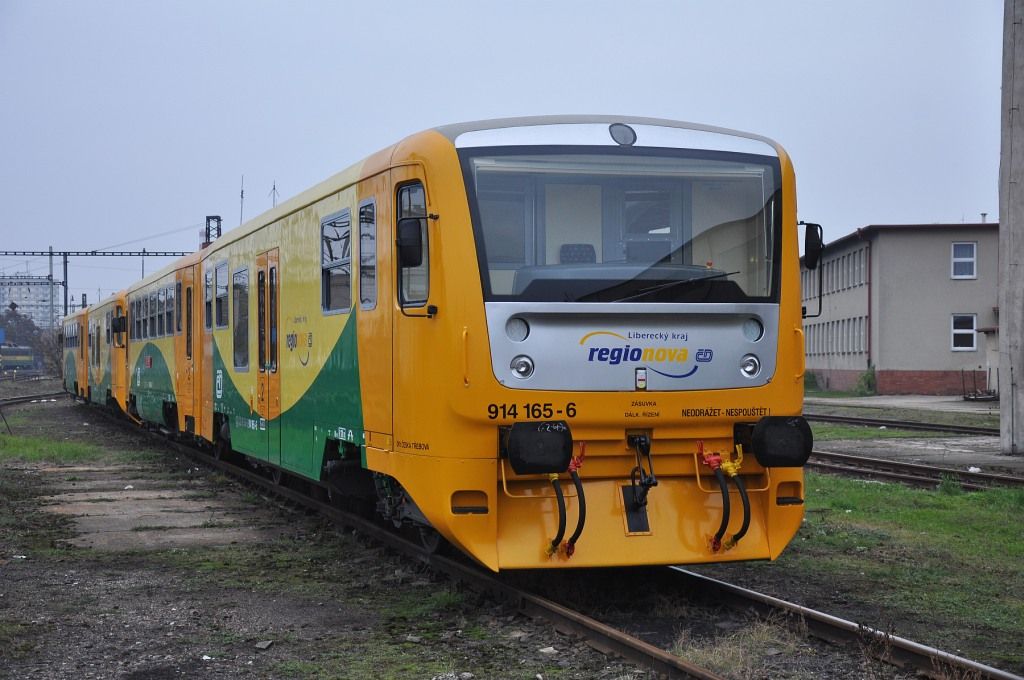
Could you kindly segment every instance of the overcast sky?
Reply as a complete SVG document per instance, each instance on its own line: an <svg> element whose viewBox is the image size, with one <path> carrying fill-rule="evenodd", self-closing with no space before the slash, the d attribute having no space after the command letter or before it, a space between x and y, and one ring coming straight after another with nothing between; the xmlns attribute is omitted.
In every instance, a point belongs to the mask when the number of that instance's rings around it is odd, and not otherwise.
<svg viewBox="0 0 1024 680"><path fill-rule="evenodd" d="M997 220L1002 26L1001 0L919 0L688 2L523 1L409 2L193 2L0 0L0 250L132 248L195 250L205 214L221 214L227 227L238 226L240 178L245 174L245 219L271 208L273 183L285 199L404 136L439 124L496 117L564 113L610 113L669 118L740 129L774 138L788 150L796 167L800 219L823 223L827 242L867 224L979 221L981 212ZM72 294L107 295L139 278L140 261L127 258L73 258L69 278ZM45 259L0 258L0 273L47 274ZM147 259L148 273L167 262Z"/></svg>

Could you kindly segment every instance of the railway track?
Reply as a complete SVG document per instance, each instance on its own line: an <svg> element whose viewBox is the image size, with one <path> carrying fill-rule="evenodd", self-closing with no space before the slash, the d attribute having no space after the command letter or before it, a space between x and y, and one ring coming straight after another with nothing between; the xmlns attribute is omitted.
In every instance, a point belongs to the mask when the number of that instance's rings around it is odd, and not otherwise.
<svg viewBox="0 0 1024 680"><path fill-rule="evenodd" d="M348 527L401 554L424 563L455 581L511 604L526 616L543 618L562 632L581 637L590 645L605 653L619 656L668 678L722 679L722 675L691 663L663 649L562 604L515 586L473 564L427 551L421 545L361 516L313 498L307 493L273 481L265 476L221 460L151 430L152 436L168 443L182 454L232 476L246 484L322 515L338 525ZM857 655L867 651L881 661L933 678L964 677L999 680L1021 680L1020 676L849 621L675 567L669 567L671 571L701 591L714 590L722 600L740 611L755 612L761 616L783 615L802 624L810 635L842 647L854 647Z"/></svg>
<svg viewBox="0 0 1024 680"><path fill-rule="evenodd" d="M0 399L0 408L7 406L24 403L29 403L33 401L55 399L70 396L65 391L46 393L39 394L18 396Z"/></svg>
<svg viewBox="0 0 1024 680"><path fill-rule="evenodd" d="M1024 487L1024 477L965 471L954 469L832 452L819 451L815 450L806 465L810 468L826 472L900 482L913 486L925 488L933 488L946 480L956 481L964 490L982 490L1000 487Z"/></svg>
<svg viewBox="0 0 1024 680"><path fill-rule="evenodd" d="M896 420L832 415L817 415L804 413L805 420L816 422L823 422L863 426L935 432L944 432L954 434L992 436L1000 436L1000 430L996 428L928 423L917 421Z"/></svg>
<svg viewBox="0 0 1024 680"><path fill-rule="evenodd" d="M716 595L736 607L746 610L752 609L763 615L781 614L795 618L806 625L809 634L839 645L857 645L875 652L880 660L927 677L940 678L991 678L997 680L1020 680L1020 676L982 664L866 626L686 570L679 567L669 567L693 586L715 591Z"/></svg>

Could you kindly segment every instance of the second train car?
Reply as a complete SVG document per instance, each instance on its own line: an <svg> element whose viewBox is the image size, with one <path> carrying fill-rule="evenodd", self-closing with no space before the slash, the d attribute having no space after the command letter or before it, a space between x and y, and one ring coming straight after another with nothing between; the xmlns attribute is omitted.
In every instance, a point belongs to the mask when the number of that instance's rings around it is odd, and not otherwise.
<svg viewBox="0 0 1024 680"><path fill-rule="evenodd" d="M411 136L241 226L94 309L100 320L68 319L66 327L95 329L99 363L124 361L124 371L93 387L142 422L203 439L223 454L237 452L260 464L346 495L369 499L394 524L418 527L428 543L436 533L493 570L707 562L777 558L803 518L803 467L811 448L811 433L801 415L804 365L795 184L791 161L780 145L760 136L667 120L591 116L508 119L443 126ZM66 353L69 374L89 355L76 345ZM820 251L820 233L808 229L807 262ZM80 370L68 389L83 390Z"/></svg>

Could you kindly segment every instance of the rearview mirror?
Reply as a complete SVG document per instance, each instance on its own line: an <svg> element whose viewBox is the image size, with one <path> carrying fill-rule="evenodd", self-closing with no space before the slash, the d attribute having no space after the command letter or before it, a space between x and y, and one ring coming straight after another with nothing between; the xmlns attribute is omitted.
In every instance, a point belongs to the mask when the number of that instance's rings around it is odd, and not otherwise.
<svg viewBox="0 0 1024 680"><path fill-rule="evenodd" d="M421 265L423 259L422 218L403 218L398 221L397 228L397 244L400 268L417 267Z"/></svg>
<svg viewBox="0 0 1024 680"><path fill-rule="evenodd" d="M818 266L823 250L823 230L820 224L803 222L799 223L805 225L804 246L804 265L809 270L815 270Z"/></svg>

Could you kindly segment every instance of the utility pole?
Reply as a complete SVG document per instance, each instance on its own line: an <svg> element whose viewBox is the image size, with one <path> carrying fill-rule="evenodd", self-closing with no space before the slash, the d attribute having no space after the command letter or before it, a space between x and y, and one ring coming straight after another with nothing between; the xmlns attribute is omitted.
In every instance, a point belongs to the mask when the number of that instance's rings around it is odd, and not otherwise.
<svg viewBox="0 0 1024 680"><path fill-rule="evenodd" d="M241 178L240 203L240 216L239 225L241 225L243 221L244 201L244 173Z"/></svg>
<svg viewBox="0 0 1024 680"><path fill-rule="evenodd" d="M276 207L276 202L279 191L276 188L276 179L273 183L272 189L269 195L272 197L272 207Z"/></svg>
<svg viewBox="0 0 1024 680"><path fill-rule="evenodd" d="M1021 265L1024 260L1024 110L1024 44L1024 0L1005 0L1004 5L999 208L1000 236L999 347L1000 365L999 378L1001 449L1004 454L1024 455L1024 289L1020 284L1024 271Z"/></svg>
<svg viewBox="0 0 1024 680"><path fill-rule="evenodd" d="M55 328L54 317L54 302L53 279L53 248L51 244L49 247L49 273L48 277L49 281L49 323L48 325L51 331Z"/></svg>

